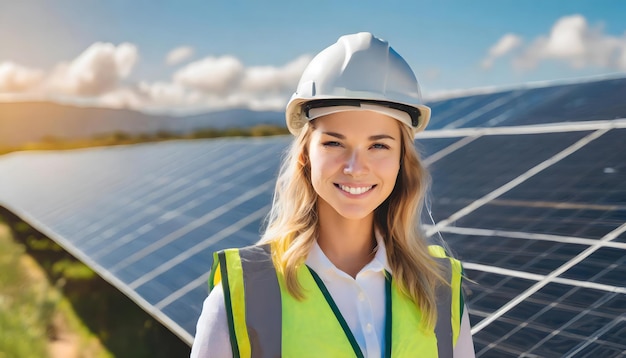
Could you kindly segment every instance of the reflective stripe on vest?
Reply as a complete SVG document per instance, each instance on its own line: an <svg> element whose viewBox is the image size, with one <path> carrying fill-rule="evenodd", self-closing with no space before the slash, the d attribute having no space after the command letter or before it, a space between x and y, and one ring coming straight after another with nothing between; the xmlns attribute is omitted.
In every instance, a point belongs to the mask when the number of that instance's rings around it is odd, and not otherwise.
<svg viewBox="0 0 626 358"><path fill-rule="evenodd" d="M214 265L210 282L210 288L221 281L223 286L233 357L321 356L325 353L332 356L354 356L353 350L319 290L304 264L298 272L298 277L307 294L306 301L298 301L286 292L282 278L278 278L271 259L269 245L219 251L214 256ZM391 353L393 357L414 356L418 351L420 357L434 356L451 358L460 327L462 303L460 288L461 274L460 262L447 257L442 247L432 245L428 250L442 265L452 285L452 293L449 286L442 285L437 292L438 317L435 332L425 332L419 328L421 314L413 302L393 285L392 296L393 315L391 343ZM310 337L319 337L325 344L309 347ZM316 324L303 325L307 320Z"/></svg>

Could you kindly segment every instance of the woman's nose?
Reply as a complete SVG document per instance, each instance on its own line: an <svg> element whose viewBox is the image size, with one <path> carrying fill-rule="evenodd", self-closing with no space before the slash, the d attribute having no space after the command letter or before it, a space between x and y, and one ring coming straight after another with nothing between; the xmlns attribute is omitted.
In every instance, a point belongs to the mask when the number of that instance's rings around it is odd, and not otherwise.
<svg viewBox="0 0 626 358"><path fill-rule="evenodd" d="M354 176L358 176L363 174L367 172L367 164L362 155L356 151L352 151L347 159L343 170L344 174Z"/></svg>

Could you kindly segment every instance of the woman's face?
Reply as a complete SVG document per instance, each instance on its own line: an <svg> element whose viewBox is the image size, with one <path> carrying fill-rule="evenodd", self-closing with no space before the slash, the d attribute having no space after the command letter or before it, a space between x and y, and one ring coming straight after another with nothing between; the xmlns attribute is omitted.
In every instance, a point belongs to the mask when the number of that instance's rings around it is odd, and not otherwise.
<svg viewBox="0 0 626 358"><path fill-rule="evenodd" d="M399 171L402 141L399 121L390 117L370 111L351 111L332 114L315 119L314 126L308 148L312 185L319 198L318 209L322 218L324 214L339 215L347 219L362 219L368 217L392 192Z"/></svg>

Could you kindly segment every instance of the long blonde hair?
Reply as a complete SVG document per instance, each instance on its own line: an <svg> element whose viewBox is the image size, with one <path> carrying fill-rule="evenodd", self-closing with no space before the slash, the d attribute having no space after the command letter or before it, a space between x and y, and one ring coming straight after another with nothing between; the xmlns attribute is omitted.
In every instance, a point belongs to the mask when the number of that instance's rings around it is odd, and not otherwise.
<svg viewBox="0 0 626 358"><path fill-rule="evenodd" d="M374 212L374 225L383 237L389 265L393 273L394 280L402 292L410 297L420 309L427 327L434 327L437 314L435 292L437 285L446 284L437 263L428 252L428 246L419 224L425 195L430 185L430 175L421 164L419 156L414 146L412 129L405 125L400 125L402 134L402 149L400 170L392 193ZM282 163L276 184L272 208L267 218L265 231L258 244L271 243L273 260L278 273L283 275L289 293L299 299L304 299L304 294L297 278L297 269L305 260L318 235L317 195L312 185L310 167L308 159L308 148L313 126L307 123L292 143Z"/></svg>

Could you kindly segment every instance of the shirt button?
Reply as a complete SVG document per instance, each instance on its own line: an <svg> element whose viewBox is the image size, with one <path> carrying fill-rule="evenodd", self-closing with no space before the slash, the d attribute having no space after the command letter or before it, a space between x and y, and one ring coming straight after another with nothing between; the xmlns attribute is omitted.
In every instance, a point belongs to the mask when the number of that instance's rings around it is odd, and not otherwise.
<svg viewBox="0 0 626 358"><path fill-rule="evenodd" d="M372 324L370 323L369 322L366 326L366 331L368 332L372 332Z"/></svg>
<svg viewBox="0 0 626 358"><path fill-rule="evenodd" d="M358 295L358 299L359 301L363 301L365 300L365 296L363 292L360 292Z"/></svg>

